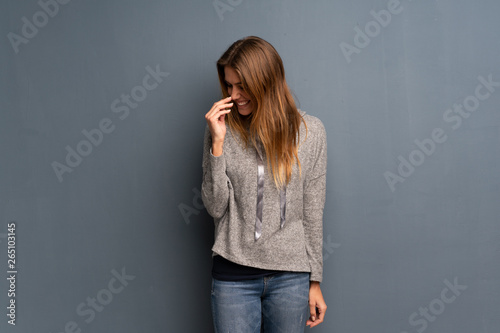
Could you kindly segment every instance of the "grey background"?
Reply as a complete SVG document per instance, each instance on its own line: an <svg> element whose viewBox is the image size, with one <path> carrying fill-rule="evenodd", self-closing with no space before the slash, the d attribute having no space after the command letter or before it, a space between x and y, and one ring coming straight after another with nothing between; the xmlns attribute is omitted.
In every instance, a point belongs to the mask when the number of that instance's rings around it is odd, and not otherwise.
<svg viewBox="0 0 500 333"><path fill-rule="evenodd" d="M257 35L272 43L283 58L289 83L302 109L324 121L328 136L327 202L324 214L324 281L321 286L328 306L326 320L314 332L381 332L496 333L500 331L500 232L498 226L500 211L500 87L454 130L443 118L446 110L475 92L479 75L500 82L499 1L431 0L401 0L402 11L370 38L370 43L347 59L341 51L341 42L355 45L355 26L362 28L375 18L369 12L387 9L388 1L275 1L223 0L226 11L218 14L213 1L74 1L58 5L58 12L44 23L39 2L31 1L2 1L1 17L0 136L0 276L7 276L7 223L17 221L17 245L16 326L7 324L7 279L0 279L0 332L53 332L78 331L71 321L83 332L212 332L209 296L213 223L199 199L204 115L220 97L215 61L232 42L247 35ZM81 163L58 179L51 163L65 163L67 145L74 149L85 138L81 131L94 129L107 117L114 127ZM434 128L441 128L448 140L435 145L434 151L408 177L391 189L383 173L398 173L398 155L406 159L419 148L413 140L429 139ZM124 120L110 108L114 100L141 85L149 67L169 73ZM15 48L9 39L9 32L22 36L23 16L32 23L34 14L41 22L37 34ZM115 271L123 271L135 277L117 294L106 291ZM92 318L75 310L97 296L106 303ZM466 287L453 295L444 280ZM454 300L444 304L441 294Z"/></svg>

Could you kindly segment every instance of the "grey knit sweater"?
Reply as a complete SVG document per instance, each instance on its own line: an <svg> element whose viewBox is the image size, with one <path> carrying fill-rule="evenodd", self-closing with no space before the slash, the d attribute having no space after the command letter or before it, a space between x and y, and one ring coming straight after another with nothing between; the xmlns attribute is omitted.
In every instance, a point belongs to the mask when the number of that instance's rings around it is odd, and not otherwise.
<svg viewBox="0 0 500 333"><path fill-rule="evenodd" d="M222 156L214 156L211 151L212 142L208 124L205 130L203 160L203 178L201 192L203 202L209 214L214 218L215 230L215 240L212 250L212 256L219 255L238 264L264 269L303 272L311 272L310 281L322 281L323 264L322 257L322 232L323 214L326 192L327 143L325 128L320 119L299 110L307 124L308 129L307 138L304 124L301 122L298 155L301 163L302 177L300 177L297 163L293 167L291 180L284 193L277 189L269 171L262 146L257 150L252 147L244 149L244 144L238 134L227 127ZM261 168L261 206L259 214L258 193L259 159L258 155L262 157ZM261 233L257 236L259 215L261 219Z"/></svg>

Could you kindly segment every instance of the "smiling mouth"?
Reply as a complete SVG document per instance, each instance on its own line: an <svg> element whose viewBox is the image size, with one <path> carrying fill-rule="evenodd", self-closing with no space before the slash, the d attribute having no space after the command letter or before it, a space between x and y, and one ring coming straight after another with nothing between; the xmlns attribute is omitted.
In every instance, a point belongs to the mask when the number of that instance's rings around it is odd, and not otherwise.
<svg viewBox="0 0 500 333"><path fill-rule="evenodd" d="M247 105L250 101L249 99L248 101L240 103L241 102L237 102L238 107L239 106L242 106Z"/></svg>

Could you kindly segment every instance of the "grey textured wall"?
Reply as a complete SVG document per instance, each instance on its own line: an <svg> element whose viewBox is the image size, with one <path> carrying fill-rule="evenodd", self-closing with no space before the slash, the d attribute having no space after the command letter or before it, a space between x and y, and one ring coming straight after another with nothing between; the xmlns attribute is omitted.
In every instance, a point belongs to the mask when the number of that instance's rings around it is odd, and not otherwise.
<svg viewBox="0 0 500 333"><path fill-rule="evenodd" d="M493 0L476 1L456 0L260 1L243 0L183 1L77 0L1 1L0 149L0 277L0 332L212 332L209 296L213 223L199 199L204 115L220 96L214 61L234 41L246 35L257 35L273 43L284 60L288 81L303 110L322 119L327 129L329 162L324 229L324 295L329 307L326 320L314 332L441 333L498 333L500 329L500 172L500 46L498 42L500 2Z"/></svg>

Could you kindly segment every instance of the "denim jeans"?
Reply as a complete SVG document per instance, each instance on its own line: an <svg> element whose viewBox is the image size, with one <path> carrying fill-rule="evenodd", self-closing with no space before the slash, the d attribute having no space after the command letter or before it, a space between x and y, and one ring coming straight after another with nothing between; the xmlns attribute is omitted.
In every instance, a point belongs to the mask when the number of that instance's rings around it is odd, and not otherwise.
<svg viewBox="0 0 500 333"><path fill-rule="evenodd" d="M265 277L240 281L224 281L212 278L211 299L212 313L215 333L275 333L279 332L288 333L304 333L305 324L309 316L309 307L308 303L309 293L309 282L310 272L283 272Z"/></svg>

